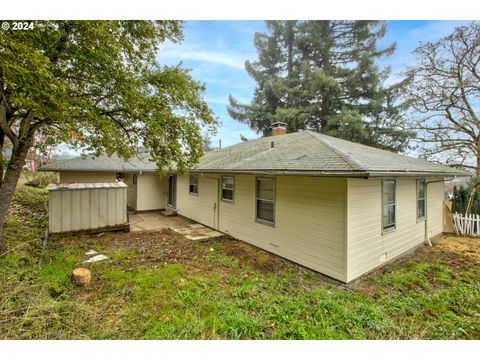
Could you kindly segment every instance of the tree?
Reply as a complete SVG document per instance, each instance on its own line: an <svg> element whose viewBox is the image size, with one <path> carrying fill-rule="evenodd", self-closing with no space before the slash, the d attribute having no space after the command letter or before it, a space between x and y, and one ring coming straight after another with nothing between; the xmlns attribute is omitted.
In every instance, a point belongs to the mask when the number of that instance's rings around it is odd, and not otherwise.
<svg viewBox="0 0 480 360"><path fill-rule="evenodd" d="M338 136L366 144L394 150L403 150L406 144L406 140L411 134L405 130L401 114L403 110L398 91L399 83L387 88L383 84L389 74L389 69L380 70L374 61L390 54L394 51L395 43L383 49L377 49L377 41L385 35L386 25L377 21L267 21L269 34L259 33L255 34L255 46L258 52L258 61L251 63L247 61L245 66L249 75L258 83L250 104L242 104L230 95L228 111L233 118L250 126L255 132L267 135L271 134L270 124L279 121L287 123L289 131L309 129ZM355 125L360 128L361 132L343 131L351 125L352 118L356 119Z"/></svg>
<svg viewBox="0 0 480 360"><path fill-rule="evenodd" d="M7 138L13 146L5 172L0 171L0 248L4 248L3 227L9 206L28 151L32 148L35 135L42 136L45 140L41 147L63 142L86 153L97 155L116 153L125 159L130 157L139 145L147 148L160 169L174 162L180 172L196 162L202 154L201 127L214 127L216 123L209 108L203 100L204 86L192 80L188 72L180 67L163 67L156 62L155 57L160 43L166 40L177 42L182 39L181 23L173 21L39 21L34 23L35 30L15 31L3 31L0 37L0 144L2 151Z"/></svg>
<svg viewBox="0 0 480 360"><path fill-rule="evenodd" d="M212 139L209 133L207 132L202 136L203 148L204 152L207 152L215 150L215 149L212 143Z"/></svg>
<svg viewBox="0 0 480 360"><path fill-rule="evenodd" d="M425 157L452 165L472 169L480 176L480 121L479 117L480 95L480 24L474 22L467 26L457 27L453 33L435 42L427 42L421 45L415 50L416 60L416 65L409 68L407 72L410 82L407 93L418 116L413 120L412 127L417 133L416 141Z"/></svg>

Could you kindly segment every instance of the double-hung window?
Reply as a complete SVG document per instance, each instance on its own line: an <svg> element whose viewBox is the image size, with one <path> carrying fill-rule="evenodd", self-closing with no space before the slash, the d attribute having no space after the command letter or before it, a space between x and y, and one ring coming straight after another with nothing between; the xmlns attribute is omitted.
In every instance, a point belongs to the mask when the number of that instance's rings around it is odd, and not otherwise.
<svg viewBox="0 0 480 360"><path fill-rule="evenodd" d="M199 175L197 174L190 174L189 181L189 194L192 195L198 195L198 187Z"/></svg>
<svg viewBox="0 0 480 360"><path fill-rule="evenodd" d="M426 210L426 182L422 180L423 181L417 181L417 220L421 220L425 218Z"/></svg>
<svg viewBox="0 0 480 360"><path fill-rule="evenodd" d="M275 179L271 178L262 178L260 177L256 179L256 220L260 222L265 223L272 225L275 223Z"/></svg>
<svg viewBox="0 0 480 360"><path fill-rule="evenodd" d="M396 226L396 180L384 180L382 184L382 218L382 227L384 231L393 230Z"/></svg>
<svg viewBox="0 0 480 360"><path fill-rule="evenodd" d="M222 176L221 181L221 197L222 201L231 202L235 201L234 200L234 177L232 176Z"/></svg>

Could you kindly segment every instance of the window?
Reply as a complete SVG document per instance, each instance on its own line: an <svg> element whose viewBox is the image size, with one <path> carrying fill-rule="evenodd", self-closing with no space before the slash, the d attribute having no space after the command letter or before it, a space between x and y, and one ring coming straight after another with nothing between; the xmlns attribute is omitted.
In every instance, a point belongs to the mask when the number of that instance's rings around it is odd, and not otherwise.
<svg viewBox="0 0 480 360"><path fill-rule="evenodd" d="M221 200L229 202L233 202L234 198L234 177L228 176L222 176L221 181Z"/></svg>
<svg viewBox="0 0 480 360"><path fill-rule="evenodd" d="M198 174L190 174L189 187L189 193L192 195L198 195L198 180L199 178Z"/></svg>
<svg viewBox="0 0 480 360"><path fill-rule="evenodd" d="M383 180L383 187L382 200L383 204L382 219L383 230L388 230L395 229L396 223L396 184L395 180Z"/></svg>
<svg viewBox="0 0 480 360"><path fill-rule="evenodd" d="M426 206L426 185L425 181L421 180L423 181L417 181L417 220L421 220L425 218Z"/></svg>
<svg viewBox="0 0 480 360"><path fill-rule="evenodd" d="M256 220L262 222L270 224L275 224L275 180L271 178L256 178Z"/></svg>

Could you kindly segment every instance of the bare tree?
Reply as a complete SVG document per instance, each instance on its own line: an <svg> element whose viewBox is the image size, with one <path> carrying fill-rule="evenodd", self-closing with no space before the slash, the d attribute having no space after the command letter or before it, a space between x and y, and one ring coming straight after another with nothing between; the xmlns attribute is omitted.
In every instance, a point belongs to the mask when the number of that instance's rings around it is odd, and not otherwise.
<svg viewBox="0 0 480 360"><path fill-rule="evenodd" d="M475 170L476 174L480 174L480 66L480 23L473 22L468 26L457 27L453 33L435 42L422 43L415 51L417 62L415 66L408 69L410 83L408 90L416 116L413 122L413 127L417 134L416 141L424 156L430 159L444 162L450 165Z"/></svg>

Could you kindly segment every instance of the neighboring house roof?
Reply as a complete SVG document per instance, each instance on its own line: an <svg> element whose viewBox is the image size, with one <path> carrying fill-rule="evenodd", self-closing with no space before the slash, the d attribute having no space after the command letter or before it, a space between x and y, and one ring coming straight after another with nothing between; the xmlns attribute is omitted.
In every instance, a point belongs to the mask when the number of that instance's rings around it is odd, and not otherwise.
<svg viewBox="0 0 480 360"><path fill-rule="evenodd" d="M92 157L94 156L82 156L49 164L39 168L39 171L90 171L135 172L139 171L146 172L153 172L157 170L157 165L153 162L149 161L149 156L146 154L136 156L127 161L124 160L115 155L110 157L106 156Z"/></svg>
<svg viewBox="0 0 480 360"><path fill-rule="evenodd" d="M467 176L471 174L447 166L422 160L328 136L307 130L299 132L247 141L230 147L210 152L201 158L197 171L208 172L226 171L231 172L286 173L299 174L334 175L341 174L363 176L382 175L415 175L419 174L447 176Z"/></svg>
<svg viewBox="0 0 480 360"><path fill-rule="evenodd" d="M443 165L405 156L391 152L328 136L307 130L289 134L249 140L236 145L206 153L200 160L199 166L194 169L195 172L212 172L279 174L296 174L334 176L342 175L349 176L419 176L423 175L436 176L470 176L469 173ZM148 155L143 158L134 158L127 162L115 156L109 157L103 156L96 158L91 157L71 159L45 166L39 169L45 171L111 171L122 172L145 171L156 171L156 164L148 160Z"/></svg>

